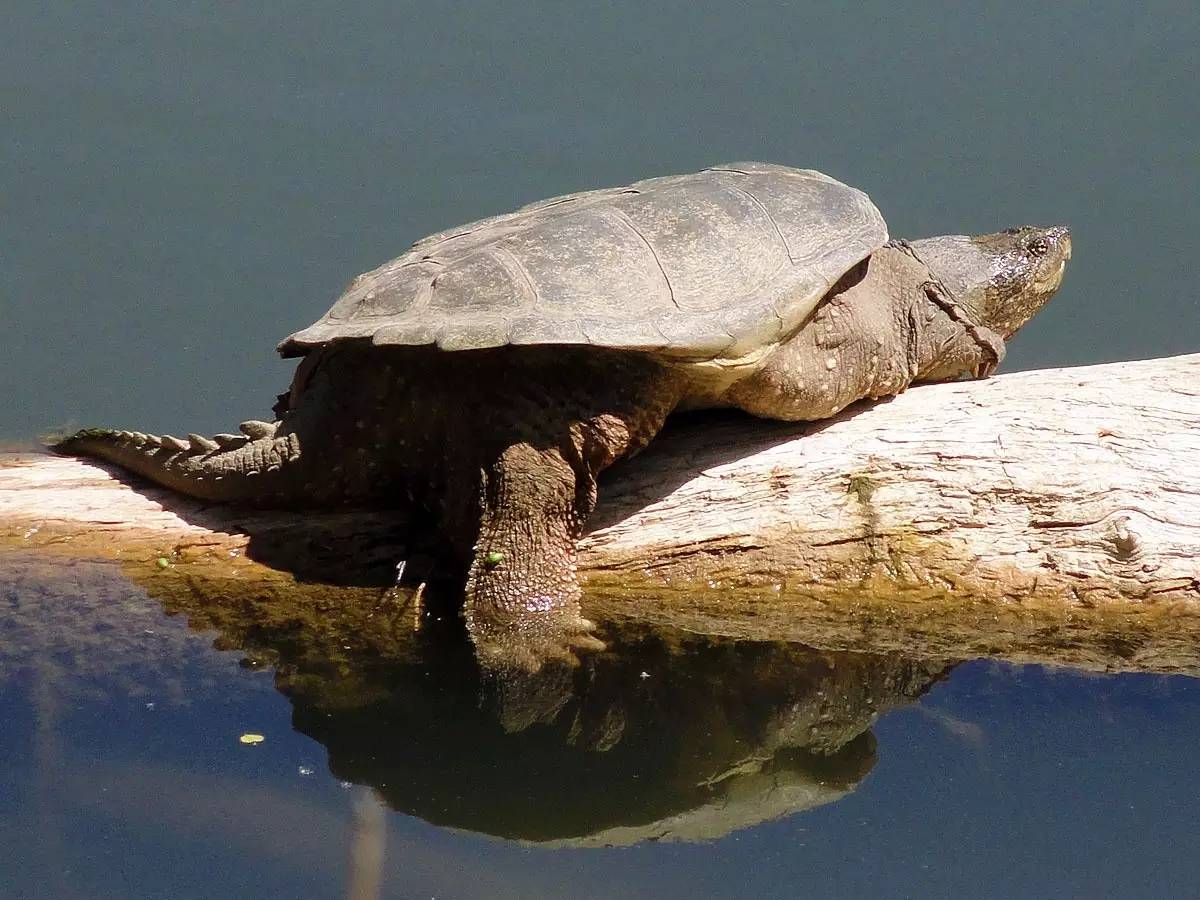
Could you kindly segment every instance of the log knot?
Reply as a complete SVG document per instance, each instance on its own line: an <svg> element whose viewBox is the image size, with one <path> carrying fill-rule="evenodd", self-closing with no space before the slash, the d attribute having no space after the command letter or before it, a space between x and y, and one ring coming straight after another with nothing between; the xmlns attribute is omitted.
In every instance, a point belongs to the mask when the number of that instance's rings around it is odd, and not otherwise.
<svg viewBox="0 0 1200 900"><path fill-rule="evenodd" d="M1132 518L1127 515L1119 515L1110 520L1109 531L1109 537L1112 547L1112 555L1119 561L1130 561L1140 556L1142 549L1142 540L1132 526Z"/></svg>

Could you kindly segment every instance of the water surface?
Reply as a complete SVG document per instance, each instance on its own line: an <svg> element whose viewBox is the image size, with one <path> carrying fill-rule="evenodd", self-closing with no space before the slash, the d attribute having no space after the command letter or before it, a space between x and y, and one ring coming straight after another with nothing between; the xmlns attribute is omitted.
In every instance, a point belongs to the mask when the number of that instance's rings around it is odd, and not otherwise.
<svg viewBox="0 0 1200 900"><path fill-rule="evenodd" d="M630 628L613 633L614 651L575 670L500 689L480 684L468 655L400 636L387 650L344 644L334 628L274 622L215 597L173 595L165 606L107 564L62 565L12 553L0 559L0 707L6 763L0 774L0 897L338 897L355 876L350 854L383 846L382 865L360 864L357 877L382 880L382 896L492 897L1193 896L1197 891L1193 749L1200 736L1200 680L1154 675L1110 676L991 663L909 659L897 654L837 653L784 644L730 642Z"/></svg>

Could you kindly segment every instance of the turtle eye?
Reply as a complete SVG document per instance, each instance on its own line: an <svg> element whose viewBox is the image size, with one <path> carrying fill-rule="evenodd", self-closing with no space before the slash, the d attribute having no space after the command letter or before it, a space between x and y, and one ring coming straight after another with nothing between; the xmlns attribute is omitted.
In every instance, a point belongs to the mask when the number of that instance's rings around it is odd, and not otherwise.
<svg viewBox="0 0 1200 900"><path fill-rule="evenodd" d="M1045 256L1050 250L1050 242L1044 238L1038 238L1028 243L1027 248L1028 252L1034 256Z"/></svg>

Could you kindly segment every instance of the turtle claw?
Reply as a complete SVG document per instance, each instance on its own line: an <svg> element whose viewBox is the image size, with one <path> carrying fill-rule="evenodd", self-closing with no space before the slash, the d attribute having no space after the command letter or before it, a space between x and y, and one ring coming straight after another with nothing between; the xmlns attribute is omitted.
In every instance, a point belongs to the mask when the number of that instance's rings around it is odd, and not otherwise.
<svg viewBox="0 0 1200 900"><path fill-rule="evenodd" d="M596 636L597 626L591 621L571 612L562 610L548 614L544 611L521 613L502 623L494 621L482 623L468 616L468 627L481 668L488 672L518 671L535 674L548 664L564 665L573 668L581 665L581 656L605 651L608 645Z"/></svg>
<svg viewBox="0 0 1200 900"><path fill-rule="evenodd" d="M607 644L596 635L598 628L596 624L590 620L580 617L577 622L578 630L568 636L567 644L575 651L590 652L604 652L607 648Z"/></svg>
<svg viewBox="0 0 1200 900"><path fill-rule="evenodd" d="M544 661L554 661L577 667L581 663L580 654L604 652L607 648L607 644L595 635L598 627L589 620L580 617L576 622L574 630L563 630L538 647Z"/></svg>

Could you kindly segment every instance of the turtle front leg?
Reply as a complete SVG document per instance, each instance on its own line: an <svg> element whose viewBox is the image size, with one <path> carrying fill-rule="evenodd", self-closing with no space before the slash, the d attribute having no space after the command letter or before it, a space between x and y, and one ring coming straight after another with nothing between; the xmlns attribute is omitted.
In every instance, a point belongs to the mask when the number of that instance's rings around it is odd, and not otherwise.
<svg viewBox="0 0 1200 900"><path fill-rule="evenodd" d="M580 589L576 576L576 543L596 502L596 479L607 466L640 450L655 436L683 393L682 379L673 369L636 354L587 348L529 347L481 354L456 365L417 399L437 410L441 427L441 529L461 559L469 563L464 610L469 633L484 668L537 670L548 659L575 661L575 651L602 648L581 612Z"/></svg>
<svg viewBox="0 0 1200 900"><path fill-rule="evenodd" d="M482 472L479 531L468 576L464 611L468 630L485 667L534 669L550 659L573 659L573 650L603 649L604 644L591 635L594 626L581 615L579 585L576 576L576 546L583 524L595 505L595 480L588 464L580 458L569 461L560 448L541 448L524 441L509 446Z"/></svg>

